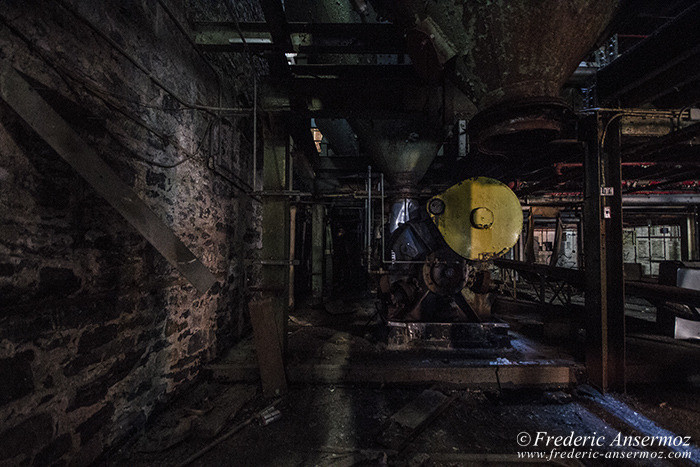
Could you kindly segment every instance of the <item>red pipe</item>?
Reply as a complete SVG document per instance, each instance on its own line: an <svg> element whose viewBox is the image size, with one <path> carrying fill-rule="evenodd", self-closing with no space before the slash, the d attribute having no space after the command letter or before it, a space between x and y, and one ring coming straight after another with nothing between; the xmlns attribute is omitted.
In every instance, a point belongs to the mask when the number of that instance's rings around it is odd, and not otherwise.
<svg viewBox="0 0 700 467"><path fill-rule="evenodd" d="M639 161L640 162L622 162L622 166L638 166L649 167L659 165L655 162ZM557 168L561 167L562 168L576 168L584 166L582 163L556 163L553 165ZM683 165L681 163L675 165Z"/></svg>
<svg viewBox="0 0 700 467"><path fill-rule="evenodd" d="M562 176L564 168L565 169L579 168L583 167L583 163L555 163L553 166L557 175ZM656 162L622 162L622 167L644 167L642 168L652 167L658 165Z"/></svg>

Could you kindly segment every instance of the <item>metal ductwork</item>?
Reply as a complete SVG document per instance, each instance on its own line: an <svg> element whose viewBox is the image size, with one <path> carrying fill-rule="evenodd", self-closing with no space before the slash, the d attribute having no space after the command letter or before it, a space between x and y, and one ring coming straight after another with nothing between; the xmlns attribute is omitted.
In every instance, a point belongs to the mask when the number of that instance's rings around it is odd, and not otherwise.
<svg viewBox="0 0 700 467"><path fill-rule="evenodd" d="M567 108L559 96L565 82L599 38L615 13L619 1L581 0L489 0L475 0L455 2L451 0L399 0L395 5L397 16L408 25L407 40L413 62L424 77L435 80L438 69L473 100L479 111L469 124L470 134L483 152L512 153L535 149L560 135Z"/></svg>
<svg viewBox="0 0 700 467"><path fill-rule="evenodd" d="M331 148L337 155L346 156L359 156L359 146L355 132L346 119L315 119L315 123L325 138L328 139Z"/></svg>
<svg viewBox="0 0 700 467"><path fill-rule="evenodd" d="M429 125L422 125L420 121L388 120L370 120L358 119L351 122L356 130L362 144L393 186L401 191L404 196L410 195L425 174L438 151L441 144L441 140L438 135L438 131L430 129Z"/></svg>
<svg viewBox="0 0 700 467"><path fill-rule="evenodd" d="M321 131L328 139L330 145L345 155L355 154L358 144L370 156L396 190L400 191L402 196L409 195L425 174L442 144L440 124L435 124L424 119L404 120L385 120L356 118L348 122L342 119L324 120L318 118L317 123ZM363 1L352 0L286 0L285 5L289 21L305 21L335 23L355 23L376 21L376 16L370 4ZM351 65L371 64L376 63L376 56L346 55L318 55L313 58L318 63L330 63ZM353 130L358 135L355 141Z"/></svg>

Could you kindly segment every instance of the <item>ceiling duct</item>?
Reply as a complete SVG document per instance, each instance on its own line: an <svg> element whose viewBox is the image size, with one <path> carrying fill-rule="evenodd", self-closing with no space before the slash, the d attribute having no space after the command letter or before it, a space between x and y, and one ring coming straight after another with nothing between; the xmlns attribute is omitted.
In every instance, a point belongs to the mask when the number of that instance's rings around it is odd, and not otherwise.
<svg viewBox="0 0 700 467"><path fill-rule="evenodd" d="M336 155L343 156L350 156L359 157L359 147L356 135L353 129L345 119L331 119L317 118L315 121L317 126L323 135L329 142L331 148Z"/></svg>
<svg viewBox="0 0 700 467"><path fill-rule="evenodd" d="M437 153L442 141L440 126L423 119L400 120L392 119L369 119L360 117L348 122L341 119L318 119L317 123L321 131L328 139L331 146L343 151L354 151L358 142L361 149L367 152L396 190L402 193L411 193L425 174ZM285 0L287 19L293 21L329 23L350 23L375 22L377 17L370 4L348 0ZM350 65L376 64L376 55L344 55L324 54L313 56L314 63L329 63ZM352 130L358 135L356 142Z"/></svg>

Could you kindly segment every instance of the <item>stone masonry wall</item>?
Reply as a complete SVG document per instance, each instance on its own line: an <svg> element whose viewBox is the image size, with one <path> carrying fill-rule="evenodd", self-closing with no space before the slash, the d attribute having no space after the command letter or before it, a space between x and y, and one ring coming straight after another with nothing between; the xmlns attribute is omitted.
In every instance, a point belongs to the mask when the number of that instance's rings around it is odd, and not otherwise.
<svg viewBox="0 0 700 467"><path fill-rule="evenodd" d="M85 464L97 458L104 449L140 429L153 409L197 375L203 365L229 346L246 331L247 282L254 281L252 263L260 242L260 206L244 193L252 182L252 123L249 117L216 118L212 113L190 109L180 101L215 106L219 101L219 84L215 76L157 0L45 1L4 0L0 9L0 61L9 61L71 125L220 279L206 294L200 294L149 244L4 103L0 102L0 464ZM224 70L238 70L237 74L225 73L222 91L224 106L250 106L249 72L232 60L217 63ZM168 9L186 26L187 9L181 0L167 0Z"/></svg>

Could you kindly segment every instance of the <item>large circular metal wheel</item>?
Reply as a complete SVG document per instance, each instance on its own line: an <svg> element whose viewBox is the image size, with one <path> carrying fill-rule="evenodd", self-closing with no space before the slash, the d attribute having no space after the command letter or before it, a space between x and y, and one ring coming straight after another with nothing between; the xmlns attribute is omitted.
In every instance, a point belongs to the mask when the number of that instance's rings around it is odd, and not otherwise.
<svg viewBox="0 0 700 467"><path fill-rule="evenodd" d="M443 296L450 296L462 290L465 286L467 281L468 269L467 263L456 255L437 252L428 256L423 266L423 278L426 285L430 291Z"/></svg>

